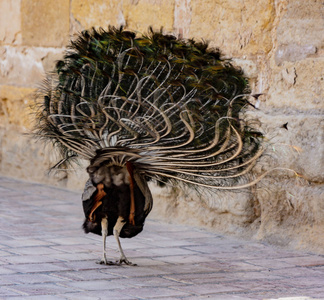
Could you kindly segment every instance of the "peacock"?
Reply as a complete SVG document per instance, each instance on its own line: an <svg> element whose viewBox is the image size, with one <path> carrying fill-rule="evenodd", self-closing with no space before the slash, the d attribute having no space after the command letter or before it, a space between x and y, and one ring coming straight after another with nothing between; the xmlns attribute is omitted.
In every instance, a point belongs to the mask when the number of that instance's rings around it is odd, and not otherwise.
<svg viewBox="0 0 324 300"><path fill-rule="evenodd" d="M51 142L60 154L60 159L53 168L58 169L67 164L82 159L90 162L86 170L89 175L82 197L85 220L83 226L84 231L101 235L103 240L102 264L132 264L125 256L119 238L131 238L142 232L145 220L152 208L153 200L148 184L150 180L162 185L185 186L205 190L233 190L244 188L256 183L257 179L249 180L248 176L263 152L261 131L250 126L249 121L244 118L244 113L252 104L248 80L240 68L234 66L229 59L223 58L219 49L210 48L207 42L198 42L192 39L184 39L149 28L148 34L140 35L124 28L109 27L82 31L69 45L62 60L57 62L54 72L48 75L41 90L41 100L36 112L36 123L34 134L42 140ZM120 259L116 262L108 261L106 255L106 238L114 234L120 251Z"/></svg>

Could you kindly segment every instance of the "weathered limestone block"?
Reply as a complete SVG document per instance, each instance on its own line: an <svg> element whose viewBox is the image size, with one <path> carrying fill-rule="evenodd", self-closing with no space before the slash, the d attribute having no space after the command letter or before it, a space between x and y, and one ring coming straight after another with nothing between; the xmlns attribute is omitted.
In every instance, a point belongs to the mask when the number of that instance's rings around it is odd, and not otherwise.
<svg viewBox="0 0 324 300"><path fill-rule="evenodd" d="M22 132L15 127L8 125L4 127L0 123L0 174L11 177L19 178L30 181L45 183L65 188L82 190L87 179L86 171L84 166L75 167L76 171L70 171L68 170L56 173L48 173L50 168L57 163L57 157L56 152L52 149L50 145L44 147L44 144L37 142L29 136L25 135L26 132Z"/></svg>
<svg viewBox="0 0 324 300"><path fill-rule="evenodd" d="M97 1L93 0L89 1L79 0L72 0L71 10L74 21L71 21L80 25L74 25L78 30L87 29L91 27L101 27L105 28L109 25L118 26L125 25L132 30L138 31L142 33L146 33L149 26L153 26L156 30L163 26L168 31L172 30L173 26L173 22L174 0L161 1L151 0L130 0L120 1L116 0L107 2L103 0Z"/></svg>
<svg viewBox="0 0 324 300"><path fill-rule="evenodd" d="M279 167L288 168L298 173L303 178L310 182L320 182L324 183L324 123L323 112L318 111L311 114L301 113L291 110L276 112L271 110L269 114L261 113L257 115L262 124L262 128L265 134L268 145L267 155L265 157L267 160L265 165L263 171L269 170L272 167ZM274 177L283 176L292 176L293 179L295 173L287 171L281 171ZM262 161L257 168L263 167Z"/></svg>
<svg viewBox="0 0 324 300"><path fill-rule="evenodd" d="M21 44L21 19L20 6L21 0L10 0L12 1L4 0L0 0L0 45L5 44L12 44L17 45Z"/></svg>
<svg viewBox="0 0 324 300"><path fill-rule="evenodd" d="M313 55L317 53L317 48L313 45L305 45L301 46L297 44L291 43L291 44L279 46L275 54L275 61L277 65L281 65L284 61L294 62L305 59L306 58Z"/></svg>
<svg viewBox="0 0 324 300"><path fill-rule="evenodd" d="M175 0L174 17L174 33L181 36L185 38L189 38L189 32L191 21L191 14L192 16L191 9L191 1L189 0Z"/></svg>
<svg viewBox="0 0 324 300"><path fill-rule="evenodd" d="M1 142L0 149L1 156L0 163L0 172L5 175L35 181L55 184L55 181L51 181L45 176L46 172L50 165L48 158L44 154L44 147L41 147L28 137L23 135L14 128L6 125L6 128L0 127L0 138Z"/></svg>
<svg viewBox="0 0 324 300"><path fill-rule="evenodd" d="M56 49L51 48L47 48L47 52L43 55L41 55L41 61L45 73L52 73L58 60L62 59L65 48L59 49L61 48L54 48Z"/></svg>
<svg viewBox="0 0 324 300"><path fill-rule="evenodd" d="M257 89L257 85L260 72L260 65L258 65L256 61L247 59L235 58L233 59L232 59L231 63L235 66L242 69L245 75L248 78L249 82L250 89L252 93L257 93L261 92Z"/></svg>
<svg viewBox="0 0 324 300"><path fill-rule="evenodd" d="M62 55L63 49L58 48L32 48L20 47L4 46L0 48L0 80L1 84L6 85L33 87L37 87L44 80L45 72L52 71L54 67L55 61L59 59Z"/></svg>
<svg viewBox="0 0 324 300"><path fill-rule="evenodd" d="M167 32L169 31L171 32L173 28L174 10L175 0L123 0L123 12L128 29L129 28L133 30L139 31L141 33L146 33L149 26L152 26L155 30L159 30L162 26Z"/></svg>
<svg viewBox="0 0 324 300"><path fill-rule="evenodd" d="M233 58L235 59L232 59L231 63L237 67L242 69L243 70L245 75L250 79L255 79L258 77L259 71L259 67L255 61L251 60L238 58Z"/></svg>
<svg viewBox="0 0 324 300"><path fill-rule="evenodd" d="M57 1L45 0L40 1L34 0L21 0L21 23L22 41L23 45L32 46L57 47L61 47L65 46L69 39L69 31L70 27L69 22L70 13L69 8L69 1L63 0L55 0Z"/></svg>
<svg viewBox="0 0 324 300"><path fill-rule="evenodd" d="M277 108L280 107L282 108L289 107L301 110L320 109L324 109L323 94L324 96L324 57L317 58L309 58L292 63L293 62L285 62L279 67L275 66L275 63L272 63L272 70L270 80L270 90L269 88L266 104Z"/></svg>
<svg viewBox="0 0 324 300"><path fill-rule="evenodd" d="M75 29L73 30L75 34L78 30L79 31L93 27L101 27L106 28L110 25L117 26L125 25L125 22L122 9L122 1L116 0L109 1L101 0L92 0L88 1L82 0L71 0L71 13L73 20Z"/></svg>
<svg viewBox="0 0 324 300"><path fill-rule="evenodd" d="M302 59L306 53L314 50L307 50L307 46L309 48L313 47L317 49L320 49L324 47L324 36L323 32L324 24L324 10L322 1L312 0L296 0L292 1L289 1L285 12L280 20L277 30L277 42L279 46L297 45L302 47L299 51ZM306 49L302 50L304 46ZM278 50L280 52L280 46Z"/></svg>
<svg viewBox="0 0 324 300"><path fill-rule="evenodd" d="M73 190L83 191L85 186L86 181L89 179L89 175L86 171L86 168L90 165L89 161L82 160L84 161L80 161L78 165L75 165L73 169L70 169L66 171L66 176L67 176L66 180L65 187L66 188ZM60 174L56 175L59 176Z"/></svg>
<svg viewBox="0 0 324 300"><path fill-rule="evenodd" d="M324 46L324 36L323 32L324 24L324 10L323 5L320 1L312 0L308 1L299 0L295 1L289 1L285 12L282 16L278 24L276 37L278 46L275 55L275 61L277 65L281 65L284 61L295 62L310 57L314 57Z"/></svg>
<svg viewBox="0 0 324 300"><path fill-rule="evenodd" d="M0 85L0 125L5 126L14 126L17 128L30 129L33 123L33 119L31 115L31 111L30 106L32 106L35 89L10 86L6 86Z"/></svg>
<svg viewBox="0 0 324 300"><path fill-rule="evenodd" d="M206 193L200 197L196 192L181 187L167 188L160 188L151 183L150 187L154 198L154 208L150 217L156 219L161 219L172 222L174 221L190 225L199 226L224 232L231 233L235 233L242 232L242 227L247 226L256 219L254 208L254 200L251 191L246 189L235 192L231 191L223 191Z"/></svg>
<svg viewBox="0 0 324 300"><path fill-rule="evenodd" d="M242 1L207 0L203 2L195 1L191 1L192 11L192 21L190 25L190 36L196 38L201 38L211 41L211 45L218 47L227 55L234 56L243 54L248 55L260 53L268 53L272 48L272 38L271 34L273 22L276 15L274 1L268 0L264 0L258 1L257 6L254 0Z"/></svg>
<svg viewBox="0 0 324 300"><path fill-rule="evenodd" d="M259 222L259 227L255 237L271 243L286 247L301 249L321 253L323 253L324 245L323 229L324 223L324 184L314 183L309 184L301 178L295 178L295 180L280 177L280 179L268 177L264 180L262 188L258 189L257 197L261 207L261 218L256 222Z"/></svg>

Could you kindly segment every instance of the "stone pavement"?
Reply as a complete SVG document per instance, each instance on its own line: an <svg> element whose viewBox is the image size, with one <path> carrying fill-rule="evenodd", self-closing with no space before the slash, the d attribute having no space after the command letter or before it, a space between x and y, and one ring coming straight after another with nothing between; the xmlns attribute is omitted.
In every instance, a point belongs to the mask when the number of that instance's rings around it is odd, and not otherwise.
<svg viewBox="0 0 324 300"><path fill-rule="evenodd" d="M122 244L128 258L139 266L105 266L94 263L101 257L101 237L89 234L85 235L81 229L83 217L80 194L52 187L0 177L0 299L117 299L225 299L275 299L289 297L288 299L324 299L324 257L305 253L278 249L262 243L240 240L186 226L177 226L151 220L147 221L143 233L132 239L122 240ZM117 245L113 237L108 237L108 258L118 259Z"/></svg>

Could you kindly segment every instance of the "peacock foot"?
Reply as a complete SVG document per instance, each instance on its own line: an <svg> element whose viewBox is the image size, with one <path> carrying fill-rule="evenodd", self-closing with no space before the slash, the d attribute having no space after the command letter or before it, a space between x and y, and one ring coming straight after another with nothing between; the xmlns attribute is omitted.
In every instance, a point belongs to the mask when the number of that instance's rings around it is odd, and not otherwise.
<svg viewBox="0 0 324 300"><path fill-rule="evenodd" d="M134 264L131 262L125 257L121 257L120 259L116 261L117 266L118 265L122 265L120 264L125 263L127 265L133 266L137 266L137 264Z"/></svg>
<svg viewBox="0 0 324 300"><path fill-rule="evenodd" d="M102 260L96 262L97 264L108 265L116 265L116 263L112 261Z"/></svg>

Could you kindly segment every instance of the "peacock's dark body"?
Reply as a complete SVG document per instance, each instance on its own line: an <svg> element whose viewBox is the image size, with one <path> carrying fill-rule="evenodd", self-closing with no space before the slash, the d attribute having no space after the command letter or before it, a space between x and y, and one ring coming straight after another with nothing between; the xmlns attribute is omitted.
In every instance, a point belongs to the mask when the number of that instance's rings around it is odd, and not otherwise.
<svg viewBox="0 0 324 300"><path fill-rule="evenodd" d="M54 143L63 157L56 167L75 159L82 158L91 161L87 169L90 178L86 185L83 201L86 220L84 224L85 231L105 235L114 234L119 244L118 236L131 237L142 231L144 221L152 206L152 198L147 183L150 178L161 183L181 183L199 187L230 190L245 187L255 183L250 181L242 184L240 179L246 176L262 153L260 145L260 133L250 128L242 118L242 114L249 103L247 96L249 92L248 82L240 69L236 68L227 60L223 60L218 50L208 48L206 43L178 39L173 36L151 31L147 36L138 37L132 32L111 27L106 31L102 29L82 32L77 40L71 43L63 59L57 63L56 72L47 80L42 103L38 115L37 135ZM120 248L122 255L120 262L128 262ZM105 253L102 262L107 263Z"/></svg>

